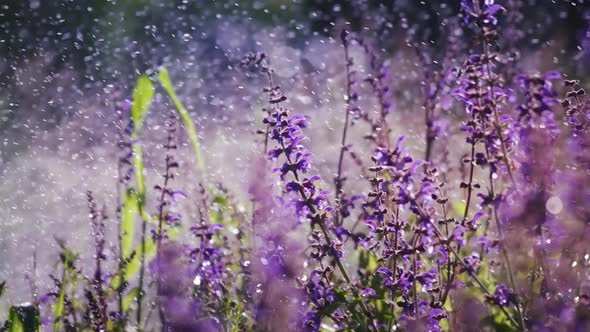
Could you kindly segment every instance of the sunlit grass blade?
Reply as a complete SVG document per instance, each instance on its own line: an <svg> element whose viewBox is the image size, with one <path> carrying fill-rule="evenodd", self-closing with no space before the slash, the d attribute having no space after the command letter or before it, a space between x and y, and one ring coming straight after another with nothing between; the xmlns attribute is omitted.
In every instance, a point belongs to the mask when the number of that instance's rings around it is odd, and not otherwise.
<svg viewBox="0 0 590 332"><path fill-rule="evenodd" d="M138 212L137 195L134 190L128 190L125 195L122 207L121 216L120 233L121 231L121 253L124 259L129 258L132 252L134 233L136 217L138 216Z"/></svg>
<svg viewBox="0 0 590 332"><path fill-rule="evenodd" d="M134 142L132 147L133 151L133 165L137 189L138 193L136 198L138 211L142 218L141 236L140 249L137 255L131 259L125 267L123 275L123 280L130 280L127 276L131 269L139 270L139 292L137 298L137 314L136 316L139 330L141 330L142 302L143 296L143 281L145 266L146 254L150 241L146 241L147 224L148 220L145 216L144 209L146 194L145 179L142 149L137 141L145 118L148 112L155 92L155 88L148 76L142 75L138 80L133 95L133 104L131 110L131 116L134 126L132 136Z"/></svg>
<svg viewBox="0 0 590 332"><path fill-rule="evenodd" d="M200 142L196 128L190 115L182 103L175 92L168 73L167 69L161 68L158 76L160 84L161 84L169 96L173 103L184 124L186 130L193 146L194 151L196 158L197 165L202 174L204 174L205 168L205 162L202 153Z"/></svg>
<svg viewBox="0 0 590 332"><path fill-rule="evenodd" d="M123 310L125 314L127 314L132 302L136 299L139 293L139 288L135 287L126 295L123 301Z"/></svg>
<svg viewBox="0 0 590 332"><path fill-rule="evenodd" d="M55 317L54 322L54 332L56 332L60 331L61 327L61 320L64 312L65 304L65 271L64 274L64 278L62 278L62 279L56 303L53 305L53 309Z"/></svg>
<svg viewBox="0 0 590 332"><path fill-rule="evenodd" d="M141 246L138 246L137 250L137 254L133 256L133 257L126 266L125 273L125 280L129 280L137 274L141 267L141 259L142 253ZM146 260L149 260L155 256L156 248L155 242L150 239L145 239L145 256Z"/></svg>
<svg viewBox="0 0 590 332"><path fill-rule="evenodd" d="M153 98L155 91L154 85L151 81L148 76L142 74L139 78L136 84L133 94L133 103L131 109L131 115L134 127L133 134L133 138L137 138L138 134L143 126L143 122L147 114Z"/></svg>
<svg viewBox="0 0 590 332"><path fill-rule="evenodd" d="M75 267L75 263L78 259L78 255L67 247L64 241L56 237L57 244L61 249L60 258L62 266L62 277L59 286L59 293L56 301L52 306L54 314L54 332L62 331L62 325L61 321L64 315L65 307L66 290L69 280L68 275L77 273Z"/></svg>

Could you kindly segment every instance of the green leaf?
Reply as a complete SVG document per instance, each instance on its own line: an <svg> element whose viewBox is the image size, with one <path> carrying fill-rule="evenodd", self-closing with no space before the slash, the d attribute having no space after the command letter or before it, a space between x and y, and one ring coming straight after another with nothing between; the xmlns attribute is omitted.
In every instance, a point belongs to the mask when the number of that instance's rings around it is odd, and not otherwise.
<svg viewBox="0 0 590 332"><path fill-rule="evenodd" d="M485 326L493 328L494 331L501 332L510 332L515 331L507 321L502 319L503 318L500 317L504 315L497 315L493 316L489 316L484 318L480 321L481 326Z"/></svg>
<svg viewBox="0 0 590 332"><path fill-rule="evenodd" d="M123 307L123 312L126 313L127 313L130 307L131 303L135 301L139 293L139 288L137 287L135 287L124 297L122 305Z"/></svg>
<svg viewBox="0 0 590 332"><path fill-rule="evenodd" d="M453 204L453 210L457 216L459 216L462 218L465 212L466 207L466 203L459 201L458 201Z"/></svg>
<svg viewBox="0 0 590 332"><path fill-rule="evenodd" d="M191 118L188 112L177 96L172 85L168 72L165 68L161 68L158 76L160 84L161 84L174 104L177 111L183 122L188 134L190 140L191 140L196 158L197 165L202 174L205 174L205 164L197 131Z"/></svg>
<svg viewBox="0 0 590 332"><path fill-rule="evenodd" d="M138 245L134 252L136 253L131 256L125 266L124 271L123 280L128 281L132 279L139 271L141 267L141 256L142 254L141 245ZM154 241L150 239L145 239L146 261L148 261L155 256L156 252L156 245ZM112 278L110 285L110 289L118 289L121 285L121 271L117 271L119 272Z"/></svg>
<svg viewBox="0 0 590 332"><path fill-rule="evenodd" d="M155 91L155 87L147 75L141 75L138 80L132 96L133 102L131 109L131 115L134 126L133 131L132 137L133 139L137 138L143 124L143 122L151 104Z"/></svg>
<svg viewBox="0 0 590 332"><path fill-rule="evenodd" d="M212 202L220 205L223 207L228 207L229 205L229 201L227 197L222 195L215 195Z"/></svg>
<svg viewBox="0 0 590 332"><path fill-rule="evenodd" d="M141 261L140 259L142 255L142 249L140 244L136 250L136 253L126 266L125 273L125 280L129 280L137 274L141 267ZM156 243L150 239L145 239L145 253L146 261L148 261L155 256L156 250Z"/></svg>
<svg viewBox="0 0 590 332"><path fill-rule="evenodd" d="M40 327L40 316L38 308L32 305L25 305L21 306L14 306L10 307L9 312L7 323L7 332L30 332L39 331Z"/></svg>
<svg viewBox="0 0 590 332"><path fill-rule="evenodd" d="M145 183L144 168L142 148L139 144L133 144L132 148L133 150L133 159L132 161L134 169L134 173L138 191L137 199L139 204L143 204L145 197Z"/></svg>
<svg viewBox="0 0 590 332"><path fill-rule="evenodd" d="M54 332L56 332L60 331L61 323L61 319L63 315L65 304L64 306L65 298L65 276L62 280L60 288L59 295L56 302L53 306L53 310L55 315L54 324Z"/></svg>
<svg viewBox="0 0 590 332"><path fill-rule="evenodd" d="M132 250L136 217L137 217L138 213L138 199L137 195L134 190L131 189L126 192L123 203L122 207L121 216L120 231L121 237L121 252L123 260L131 256Z"/></svg>

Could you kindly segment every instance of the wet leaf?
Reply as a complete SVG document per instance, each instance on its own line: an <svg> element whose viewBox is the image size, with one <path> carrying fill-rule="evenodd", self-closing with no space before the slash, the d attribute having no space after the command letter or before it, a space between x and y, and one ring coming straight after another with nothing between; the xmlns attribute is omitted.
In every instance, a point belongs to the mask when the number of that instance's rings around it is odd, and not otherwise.
<svg viewBox="0 0 590 332"><path fill-rule="evenodd" d="M190 115L176 94L170 79L167 69L161 67L158 78L160 83L163 87L172 101L180 117L183 122L188 135L193 147L195 154L197 165L203 175L205 171L205 164L197 131Z"/></svg>
<svg viewBox="0 0 590 332"><path fill-rule="evenodd" d="M123 309L123 312L126 313L129 311L130 306L136 299L139 293L139 288L135 287L124 297L122 305Z"/></svg>
<svg viewBox="0 0 590 332"><path fill-rule="evenodd" d="M128 190L125 195L122 207L121 214L120 232L121 236L121 254L123 259L130 257L132 250L134 234L135 223L138 212L138 201L137 194L132 190Z"/></svg>
<svg viewBox="0 0 590 332"><path fill-rule="evenodd" d="M155 91L154 85L151 81L148 76L142 75L138 80L135 88L133 94L133 103L131 107L131 116L134 125L133 138L137 138L140 131L142 127L144 119L147 114L153 98Z"/></svg>

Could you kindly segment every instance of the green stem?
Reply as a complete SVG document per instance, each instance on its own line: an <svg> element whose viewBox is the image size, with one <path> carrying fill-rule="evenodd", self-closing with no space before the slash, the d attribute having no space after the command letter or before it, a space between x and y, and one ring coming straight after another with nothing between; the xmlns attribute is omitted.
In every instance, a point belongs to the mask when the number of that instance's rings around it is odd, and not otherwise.
<svg viewBox="0 0 590 332"><path fill-rule="evenodd" d="M137 301L137 310L136 315L137 325L137 329L139 332L143 331L142 320L142 303L144 295L144 276L145 272L146 244L147 222L144 218L144 195L140 194L138 198L138 210L140 215L142 219L141 240L141 247L140 266L139 277Z"/></svg>

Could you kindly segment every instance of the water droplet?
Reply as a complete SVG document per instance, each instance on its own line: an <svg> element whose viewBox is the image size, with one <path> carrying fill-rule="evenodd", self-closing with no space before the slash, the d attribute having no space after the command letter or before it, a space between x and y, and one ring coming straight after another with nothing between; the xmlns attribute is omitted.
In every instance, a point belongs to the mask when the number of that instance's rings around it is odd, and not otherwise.
<svg viewBox="0 0 590 332"><path fill-rule="evenodd" d="M563 208L563 204L561 200L558 196L554 196L550 198L549 198L546 203L546 209L552 214L556 215L560 213Z"/></svg>
<svg viewBox="0 0 590 332"><path fill-rule="evenodd" d="M201 280L202 280L200 276L198 275L194 278L193 283L194 285L199 286L201 284Z"/></svg>

